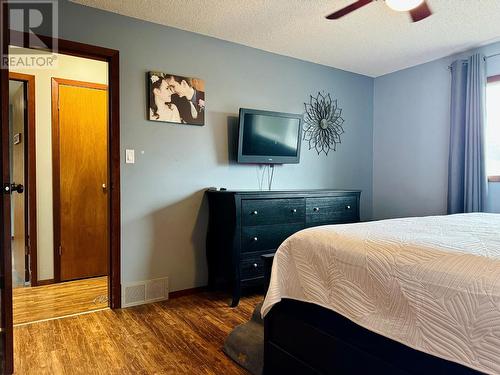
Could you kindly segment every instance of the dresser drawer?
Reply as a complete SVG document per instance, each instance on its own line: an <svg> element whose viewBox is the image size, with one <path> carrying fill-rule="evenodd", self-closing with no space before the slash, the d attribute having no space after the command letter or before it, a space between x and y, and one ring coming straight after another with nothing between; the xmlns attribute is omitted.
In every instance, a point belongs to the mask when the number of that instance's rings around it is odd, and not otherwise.
<svg viewBox="0 0 500 375"><path fill-rule="evenodd" d="M280 224L245 227L242 228L241 244L241 252L252 252L277 249L284 240L294 233L304 228L303 223L296 223L292 224Z"/></svg>
<svg viewBox="0 0 500 375"><path fill-rule="evenodd" d="M286 223L293 223L304 222L305 206L305 198L292 198L290 199L260 199L242 200L242 209L241 216L242 224L246 226Z"/></svg>
<svg viewBox="0 0 500 375"><path fill-rule="evenodd" d="M257 256L251 257L247 257L246 259L241 261L240 266L240 277L242 280L249 279L253 279L261 277L264 278L264 264L260 254Z"/></svg>
<svg viewBox="0 0 500 375"><path fill-rule="evenodd" d="M313 224L344 223L354 222L358 220L358 200L356 196L346 196L344 197L328 197L306 198L306 223L309 225Z"/></svg>

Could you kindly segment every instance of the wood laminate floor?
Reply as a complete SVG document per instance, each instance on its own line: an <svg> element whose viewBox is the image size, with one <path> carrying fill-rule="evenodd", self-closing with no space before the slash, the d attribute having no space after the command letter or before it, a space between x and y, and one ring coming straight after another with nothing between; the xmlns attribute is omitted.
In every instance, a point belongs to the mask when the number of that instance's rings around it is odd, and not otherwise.
<svg viewBox="0 0 500 375"><path fill-rule="evenodd" d="M13 316L14 324L19 324L70 315L105 308L108 306L107 298L108 294L108 281L106 276L100 277L66 282L43 286L14 288L13 291Z"/></svg>
<svg viewBox="0 0 500 375"><path fill-rule="evenodd" d="M222 350L224 339L235 326L249 320L255 305L262 300L263 296L244 297L237 308L229 308L227 296L205 292L194 295L181 297L167 301L119 310L103 310L92 313L15 327L14 332L15 374L87 374L208 374L221 375L246 374L248 373L226 357Z"/></svg>

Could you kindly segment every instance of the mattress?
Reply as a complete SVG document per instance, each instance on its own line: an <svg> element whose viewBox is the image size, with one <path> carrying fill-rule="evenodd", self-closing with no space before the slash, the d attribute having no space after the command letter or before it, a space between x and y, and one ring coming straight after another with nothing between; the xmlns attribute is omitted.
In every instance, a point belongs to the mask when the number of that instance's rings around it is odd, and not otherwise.
<svg viewBox="0 0 500 375"><path fill-rule="evenodd" d="M478 213L388 220L372 222L315 227L298 232L286 240L276 252L269 288L261 312L264 317L283 297L316 304L336 312L365 328L415 349L489 374L500 374L500 215Z"/></svg>

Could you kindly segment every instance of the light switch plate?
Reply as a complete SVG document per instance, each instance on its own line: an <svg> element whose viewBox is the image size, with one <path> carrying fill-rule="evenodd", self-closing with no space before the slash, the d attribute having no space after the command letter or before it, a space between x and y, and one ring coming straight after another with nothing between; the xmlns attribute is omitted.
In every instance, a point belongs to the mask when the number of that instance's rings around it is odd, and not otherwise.
<svg viewBox="0 0 500 375"><path fill-rule="evenodd" d="M126 163L129 164L134 164L135 162L135 150L133 149L126 149Z"/></svg>

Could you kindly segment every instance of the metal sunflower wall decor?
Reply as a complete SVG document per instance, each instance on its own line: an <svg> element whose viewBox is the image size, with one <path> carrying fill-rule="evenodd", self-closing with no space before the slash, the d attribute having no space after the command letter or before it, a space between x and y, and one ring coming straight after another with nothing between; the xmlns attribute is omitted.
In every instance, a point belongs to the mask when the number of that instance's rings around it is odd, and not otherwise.
<svg viewBox="0 0 500 375"><path fill-rule="evenodd" d="M303 139L309 142L309 151L314 147L318 154L324 152L326 156L330 150L336 151L337 144L341 143L340 135L344 133L343 126L344 120L341 116L342 110L338 107L337 100L332 100L330 94L323 94L319 92L316 97L310 96L309 103L304 103L305 107L305 113L304 122L305 122Z"/></svg>

